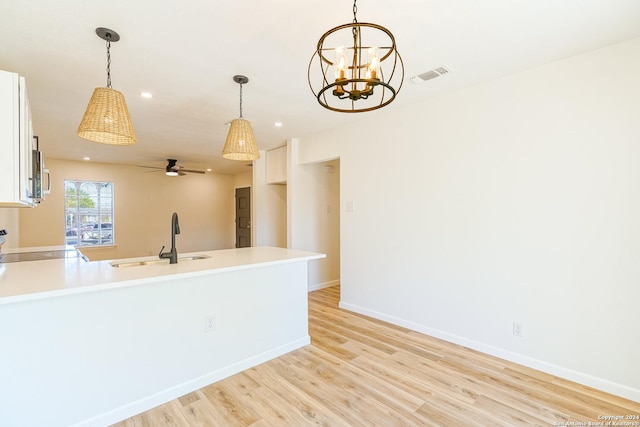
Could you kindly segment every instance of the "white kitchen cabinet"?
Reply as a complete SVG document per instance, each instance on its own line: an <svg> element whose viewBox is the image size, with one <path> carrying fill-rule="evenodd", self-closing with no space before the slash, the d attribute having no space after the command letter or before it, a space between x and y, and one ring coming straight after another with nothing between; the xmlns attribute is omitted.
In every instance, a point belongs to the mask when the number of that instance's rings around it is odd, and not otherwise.
<svg viewBox="0 0 640 427"><path fill-rule="evenodd" d="M0 207L26 207L35 206L38 202L32 197L33 185L33 135L31 114L26 89L25 79L17 74L0 70L0 149L3 159L3 166L0 170Z"/></svg>
<svg viewBox="0 0 640 427"><path fill-rule="evenodd" d="M287 180L287 164L286 159L287 147L285 146L279 148L267 151L266 154L266 182L269 184L286 184Z"/></svg>

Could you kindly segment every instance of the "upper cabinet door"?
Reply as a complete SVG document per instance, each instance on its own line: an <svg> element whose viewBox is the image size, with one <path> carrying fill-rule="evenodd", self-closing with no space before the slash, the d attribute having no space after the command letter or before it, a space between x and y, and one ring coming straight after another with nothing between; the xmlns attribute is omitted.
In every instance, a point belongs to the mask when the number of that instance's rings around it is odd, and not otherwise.
<svg viewBox="0 0 640 427"><path fill-rule="evenodd" d="M27 96L25 79L14 73L0 70L0 150L3 154L3 166L0 170L0 207L28 207L37 205L32 195L32 185L33 135L31 113Z"/></svg>

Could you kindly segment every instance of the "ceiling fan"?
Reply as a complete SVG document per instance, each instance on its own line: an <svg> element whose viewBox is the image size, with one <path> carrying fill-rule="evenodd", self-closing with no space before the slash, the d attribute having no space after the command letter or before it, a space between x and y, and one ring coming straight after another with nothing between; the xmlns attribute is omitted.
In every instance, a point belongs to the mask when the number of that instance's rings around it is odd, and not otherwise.
<svg viewBox="0 0 640 427"><path fill-rule="evenodd" d="M164 169L167 176L182 176L188 173L192 173L203 174L206 172L199 170L186 169L181 165L177 164L177 159L167 159L167 165ZM147 166L139 166L144 168L155 169L155 171L159 171L163 170L163 168Z"/></svg>

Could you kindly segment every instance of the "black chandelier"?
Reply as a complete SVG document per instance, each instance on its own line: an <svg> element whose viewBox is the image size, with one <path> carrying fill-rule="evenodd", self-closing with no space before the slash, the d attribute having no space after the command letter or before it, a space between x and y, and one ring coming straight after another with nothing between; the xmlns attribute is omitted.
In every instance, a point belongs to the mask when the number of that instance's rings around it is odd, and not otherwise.
<svg viewBox="0 0 640 427"><path fill-rule="evenodd" d="M353 22L336 27L326 32L320 39L308 66L308 79L310 88L321 105L330 110L340 112L362 112L374 110L385 106L392 102L401 88L404 77L404 68L402 59L396 48L394 35L387 29L377 24L357 22L357 0L353 2ZM319 68L313 66L317 57Z"/></svg>

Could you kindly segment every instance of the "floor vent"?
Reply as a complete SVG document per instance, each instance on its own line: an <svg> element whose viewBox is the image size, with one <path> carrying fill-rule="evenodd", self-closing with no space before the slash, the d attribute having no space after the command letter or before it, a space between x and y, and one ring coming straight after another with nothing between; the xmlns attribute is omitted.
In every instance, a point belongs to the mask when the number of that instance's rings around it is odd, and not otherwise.
<svg viewBox="0 0 640 427"><path fill-rule="evenodd" d="M415 84L420 84L424 82L441 76L450 73L449 69L443 66L441 66L434 69L412 77L409 79Z"/></svg>

